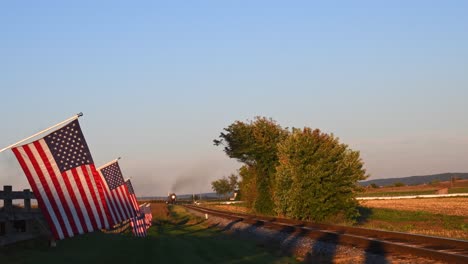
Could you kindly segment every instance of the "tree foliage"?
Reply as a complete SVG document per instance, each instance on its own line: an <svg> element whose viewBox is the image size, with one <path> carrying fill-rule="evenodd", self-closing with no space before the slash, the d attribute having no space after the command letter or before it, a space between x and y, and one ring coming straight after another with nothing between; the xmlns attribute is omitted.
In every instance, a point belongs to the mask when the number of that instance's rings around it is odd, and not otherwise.
<svg viewBox="0 0 468 264"><path fill-rule="evenodd" d="M272 185L276 171L276 166L278 162L277 149L277 144L287 137L288 132L273 120L263 117L256 117L254 121L246 122L237 121L229 126L220 134L219 139L214 140L214 145L223 145L225 153L230 157L238 160L246 165L249 171L248 175L254 175L254 179L246 180L251 183L255 182L255 194L248 195L244 189L242 194L254 198L252 205L254 211L261 213L269 213L273 212L274 204L271 198L272 192Z"/></svg>
<svg viewBox="0 0 468 264"><path fill-rule="evenodd" d="M212 188L217 194L222 195L226 198L229 193L233 193L238 187L238 176L234 174L232 174L228 177L224 177L220 179L216 180L211 183L212 187Z"/></svg>
<svg viewBox="0 0 468 264"><path fill-rule="evenodd" d="M218 146L222 145L226 154L244 164L239 171L241 179L238 185L242 194L242 198L255 212L267 214L275 213L282 215L300 219L325 220L337 215L341 215L352 220L358 216L357 203L355 196L359 188L357 183L367 177L358 151L353 151L331 134L322 133L319 129L313 130L309 128L288 130L282 127L273 120L263 117L256 117L253 121L245 122L237 121L227 127L213 143Z"/></svg>
<svg viewBox="0 0 468 264"><path fill-rule="evenodd" d="M278 152L279 162L274 189L275 208L277 213L298 219L323 220L342 213L347 218L352 219L358 216L357 203L354 197L358 181L366 178L362 160L360 159L359 152L350 150L347 145L339 143L338 137L307 128L302 130L294 129L291 135L278 145Z"/></svg>
<svg viewBox="0 0 468 264"><path fill-rule="evenodd" d="M283 140L288 135L287 130L284 129L273 120L265 117L255 117L254 121L246 122L237 121L230 125L224 129L225 132L220 133L219 139L215 139L214 142L215 146L223 145L225 153L230 157L236 159L240 162L250 165L273 163L277 161L277 144Z"/></svg>
<svg viewBox="0 0 468 264"><path fill-rule="evenodd" d="M238 189L239 182L238 181L238 176L234 174L230 174L232 175L228 176L229 185L230 189L230 192L233 192Z"/></svg>
<svg viewBox="0 0 468 264"><path fill-rule="evenodd" d="M225 177L222 178L217 180L216 180L211 183L212 187L212 188L217 194L225 196L226 199L226 195L231 191L230 183L229 185L229 180Z"/></svg>
<svg viewBox="0 0 468 264"><path fill-rule="evenodd" d="M243 202L244 200L249 208L253 208L253 205L257 197L256 177L255 167L244 165L239 170L239 174L241 177L241 182L240 180L239 185L241 195Z"/></svg>

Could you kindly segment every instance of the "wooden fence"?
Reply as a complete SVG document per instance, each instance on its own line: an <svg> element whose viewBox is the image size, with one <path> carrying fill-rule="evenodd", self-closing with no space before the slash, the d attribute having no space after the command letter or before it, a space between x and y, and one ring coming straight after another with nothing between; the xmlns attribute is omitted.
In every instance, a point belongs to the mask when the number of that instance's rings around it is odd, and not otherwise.
<svg viewBox="0 0 468 264"><path fill-rule="evenodd" d="M130 224L130 220L126 220L116 225L110 229L108 230L103 229L101 230L103 233L118 234L124 233L126 231L131 227Z"/></svg>
<svg viewBox="0 0 468 264"><path fill-rule="evenodd" d="M28 189L21 191L12 191L12 186L5 185L2 192L0 189L0 200L3 200L3 208L0 207L0 246L2 246L16 242L43 236L50 238L51 236L49 229L39 209L31 207L31 200L35 198L33 193ZM24 200L24 205L22 206L13 205L13 200Z"/></svg>
<svg viewBox="0 0 468 264"><path fill-rule="evenodd" d="M0 191L0 200L3 200L3 207L0 206L0 246L2 246L21 241L39 237L43 237L48 240L51 246L55 246L55 242L42 214L39 208L31 206L31 200L35 199L34 194L28 189L21 191L13 191L12 186L6 185ZM112 233L116 234L124 232L130 228L130 221L128 220L118 224L109 230L100 230L105 233ZM12 200L24 200L24 205L22 206L14 205Z"/></svg>

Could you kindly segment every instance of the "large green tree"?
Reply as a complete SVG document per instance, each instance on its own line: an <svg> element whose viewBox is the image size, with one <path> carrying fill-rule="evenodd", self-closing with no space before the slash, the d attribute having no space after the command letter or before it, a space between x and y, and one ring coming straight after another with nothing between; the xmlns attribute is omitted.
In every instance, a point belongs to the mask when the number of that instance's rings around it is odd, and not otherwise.
<svg viewBox="0 0 468 264"><path fill-rule="evenodd" d="M247 173L240 173L242 178L240 186L245 186L244 179L244 175L248 175L255 178L246 179L250 184L251 188L254 182L254 187L247 190L241 190L243 196L253 197L252 206L255 211L261 213L272 213L274 208L272 197L273 188L272 188L278 163L277 147L279 142L283 141L288 136L288 131L284 129L272 119L263 117L256 117L253 121L243 122L237 121L230 125L220 134L219 139L214 140L214 145L223 145L225 153L230 157L236 159L245 164L245 169L250 171ZM255 191L255 194L245 193Z"/></svg>
<svg viewBox="0 0 468 264"><path fill-rule="evenodd" d="M279 214L299 219L316 220L320 221L329 219L334 216L341 215L349 219L355 219L358 215L355 193L357 189L357 181L367 178L359 152L349 149L347 145L339 143L339 139L329 134L323 133L317 129L304 128L303 130L294 129L289 137L277 145L279 161L274 188L275 211Z"/></svg>

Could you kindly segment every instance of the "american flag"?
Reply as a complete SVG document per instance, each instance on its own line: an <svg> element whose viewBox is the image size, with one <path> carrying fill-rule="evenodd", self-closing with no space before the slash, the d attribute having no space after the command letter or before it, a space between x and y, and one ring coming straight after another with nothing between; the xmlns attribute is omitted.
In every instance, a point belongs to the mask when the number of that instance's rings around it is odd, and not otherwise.
<svg viewBox="0 0 468 264"><path fill-rule="evenodd" d="M125 183L127 186L130 196L131 203L135 211L138 213L140 210L135 194L133 187L130 181L131 180L126 180Z"/></svg>
<svg viewBox="0 0 468 264"><path fill-rule="evenodd" d="M139 213L138 216L132 218L130 223L132 227L132 231L134 236L141 237L146 237L147 233L147 230L145 216L143 213Z"/></svg>
<svg viewBox="0 0 468 264"><path fill-rule="evenodd" d="M124 180L122 174L121 170L117 161L98 169L100 173L104 180L104 192L106 200L109 206L109 210L111 214L112 221L112 225L120 223L137 215L137 213L135 209L128 190L127 185Z"/></svg>
<svg viewBox="0 0 468 264"><path fill-rule="evenodd" d="M12 149L21 166L36 197L38 204L48 223L55 239L62 239L104 228L109 228L109 213L103 190L103 182L94 165L92 157L77 119L61 128L36 141Z"/></svg>
<svg viewBox="0 0 468 264"><path fill-rule="evenodd" d="M145 215L146 228L148 229L152 224L152 214L150 205L149 203L145 205L143 205L141 206Z"/></svg>
<svg viewBox="0 0 468 264"><path fill-rule="evenodd" d="M131 223L132 229L133 234L138 237L145 237L146 235L146 228L145 215L141 211L137 201L133 187L130 180L128 180L125 182L129 191L133 207L134 207L137 212L137 215L131 219Z"/></svg>

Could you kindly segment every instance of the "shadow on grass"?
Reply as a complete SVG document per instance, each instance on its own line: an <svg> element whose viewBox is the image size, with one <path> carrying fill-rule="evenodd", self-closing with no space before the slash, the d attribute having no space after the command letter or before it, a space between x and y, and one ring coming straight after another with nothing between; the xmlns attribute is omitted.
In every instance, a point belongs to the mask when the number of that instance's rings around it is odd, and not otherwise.
<svg viewBox="0 0 468 264"><path fill-rule="evenodd" d="M243 219L239 219L232 221L228 224L222 229L219 230L219 232L221 232L230 231L233 227L236 224L243 221Z"/></svg>
<svg viewBox="0 0 468 264"><path fill-rule="evenodd" d="M368 222L373 213L372 209L370 208L359 206L358 209L360 215L357 220L357 224L362 225Z"/></svg>
<svg viewBox="0 0 468 264"><path fill-rule="evenodd" d="M219 228L218 224L209 225L204 220L187 215L183 212L178 210L170 213L173 217L166 219L154 219L154 224L148 231L148 236L144 238L133 237L130 231L123 234L106 234L98 232L78 236L57 242L57 247L51 248L47 246L47 241L36 240L13 246L0 248L0 263L25 264L50 263L48 264L63 263L73 264L78 263L201 263L296 263L293 258L274 255L274 252L258 247L255 241L238 239L217 232Z"/></svg>
<svg viewBox="0 0 468 264"><path fill-rule="evenodd" d="M189 221L190 220L189 217L186 217L182 219L181 220L176 222L177 223L173 223L177 226L181 226L187 224Z"/></svg>
<svg viewBox="0 0 468 264"><path fill-rule="evenodd" d="M190 227L199 225L205 222L207 220L202 219L204 220L198 220L197 222L190 224L186 224L185 227Z"/></svg>
<svg viewBox="0 0 468 264"><path fill-rule="evenodd" d="M217 229L217 228L219 225L219 223L215 223L217 224L208 225L210 226L203 228L187 232L186 232L182 235L191 235L197 233L204 232L212 230Z"/></svg>

